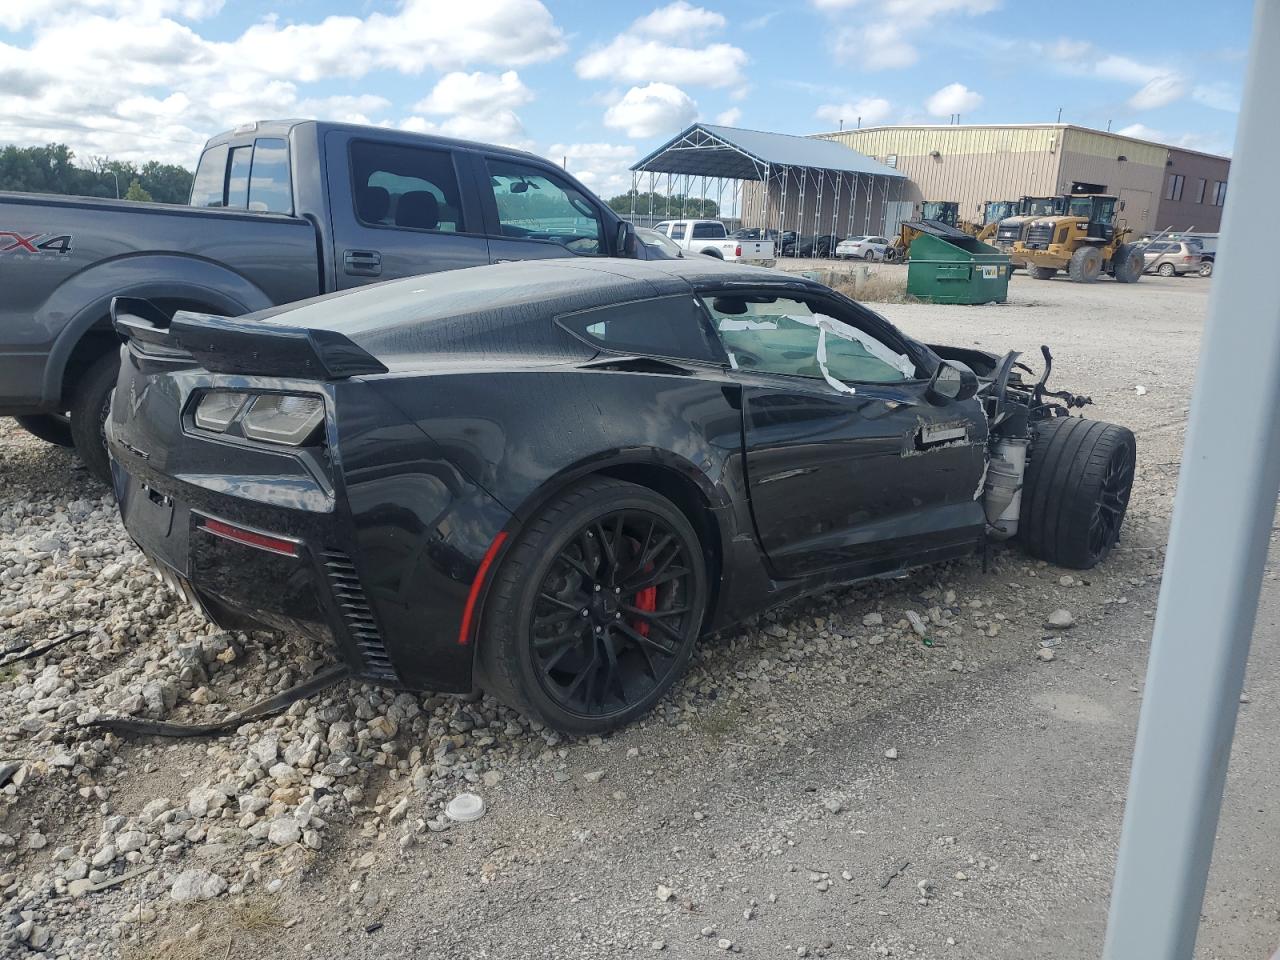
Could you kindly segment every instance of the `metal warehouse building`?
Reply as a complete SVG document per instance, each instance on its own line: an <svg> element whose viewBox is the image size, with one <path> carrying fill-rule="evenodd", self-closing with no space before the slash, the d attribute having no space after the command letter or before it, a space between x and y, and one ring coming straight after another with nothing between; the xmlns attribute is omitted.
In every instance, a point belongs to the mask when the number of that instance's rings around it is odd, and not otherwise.
<svg viewBox="0 0 1280 960"><path fill-rule="evenodd" d="M815 137L836 141L907 176L903 201L959 201L961 218L978 220L982 201L1078 192L1112 193L1126 202L1121 218L1140 233L1168 229L1215 232L1219 229L1230 165L1227 158L1067 124L1005 125L883 126L820 134Z"/></svg>

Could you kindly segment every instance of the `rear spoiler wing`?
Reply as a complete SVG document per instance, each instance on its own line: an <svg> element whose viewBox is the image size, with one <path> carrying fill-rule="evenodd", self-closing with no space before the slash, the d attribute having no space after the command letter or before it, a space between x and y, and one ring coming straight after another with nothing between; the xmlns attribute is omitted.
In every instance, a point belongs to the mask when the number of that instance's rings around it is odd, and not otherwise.
<svg viewBox="0 0 1280 960"><path fill-rule="evenodd" d="M339 379L365 374L385 373L389 368L337 331L296 327L190 311L177 311L172 318L150 301L140 298L114 297L109 312L115 330L125 339L153 347L163 354L187 354L211 372L319 379Z"/></svg>

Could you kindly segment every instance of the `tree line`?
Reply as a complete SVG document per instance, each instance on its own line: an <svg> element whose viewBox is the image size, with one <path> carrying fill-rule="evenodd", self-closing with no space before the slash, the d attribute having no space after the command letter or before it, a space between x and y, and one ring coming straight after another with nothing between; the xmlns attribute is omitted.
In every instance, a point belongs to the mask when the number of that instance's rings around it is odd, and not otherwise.
<svg viewBox="0 0 1280 960"><path fill-rule="evenodd" d="M189 198L193 174L179 165L150 161L140 166L128 161L115 161L105 157L90 157L87 165L74 164L75 154L64 144L53 143L40 147L7 146L0 149L0 191L10 191L55 194L186 204Z"/></svg>
<svg viewBox="0 0 1280 960"><path fill-rule="evenodd" d="M634 213L638 215L653 215L665 218L715 218L719 216L718 204L713 200L680 194L669 196L655 192L630 191L611 198L607 203L613 211L625 217Z"/></svg>

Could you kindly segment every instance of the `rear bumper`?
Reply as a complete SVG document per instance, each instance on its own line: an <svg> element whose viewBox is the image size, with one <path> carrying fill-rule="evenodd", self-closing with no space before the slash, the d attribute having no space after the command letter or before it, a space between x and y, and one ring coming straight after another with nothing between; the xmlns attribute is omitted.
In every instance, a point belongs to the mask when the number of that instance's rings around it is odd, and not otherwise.
<svg viewBox="0 0 1280 960"><path fill-rule="evenodd" d="M194 506L184 484L134 466L131 470L112 457L113 486L126 530L155 566L162 579L223 629L272 629L301 634L330 647L360 677L377 683L396 684L402 682L383 644L377 622L362 589L350 554L332 515L291 518L284 512L247 511L239 498L224 497L221 503L197 492L200 502ZM272 538L257 546L220 534L221 524Z"/></svg>

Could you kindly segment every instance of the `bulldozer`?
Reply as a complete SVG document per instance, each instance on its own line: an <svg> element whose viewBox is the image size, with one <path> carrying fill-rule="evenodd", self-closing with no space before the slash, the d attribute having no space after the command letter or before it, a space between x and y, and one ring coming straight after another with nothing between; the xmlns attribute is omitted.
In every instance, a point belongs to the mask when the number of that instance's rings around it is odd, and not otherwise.
<svg viewBox="0 0 1280 960"><path fill-rule="evenodd" d="M1017 242L1025 240L1027 229L1032 222L1043 217L1065 214L1068 196L1037 197L1024 196L1014 203L1010 211L999 221L993 242L1000 250L1011 257L1011 269L1025 266L1025 262L1014 254L1014 247Z"/></svg>
<svg viewBox="0 0 1280 960"><path fill-rule="evenodd" d="M1079 194L1065 197L1066 210L1062 213L1033 219L1026 227L1024 238L1015 242L1012 255L1025 263L1034 279L1049 280L1060 270L1066 270L1071 280L1078 282L1093 282L1105 273L1124 283L1136 282L1143 275L1144 261L1142 250L1135 244L1128 242L1131 231L1117 224L1116 216L1124 206L1115 196L1102 194Z"/></svg>

